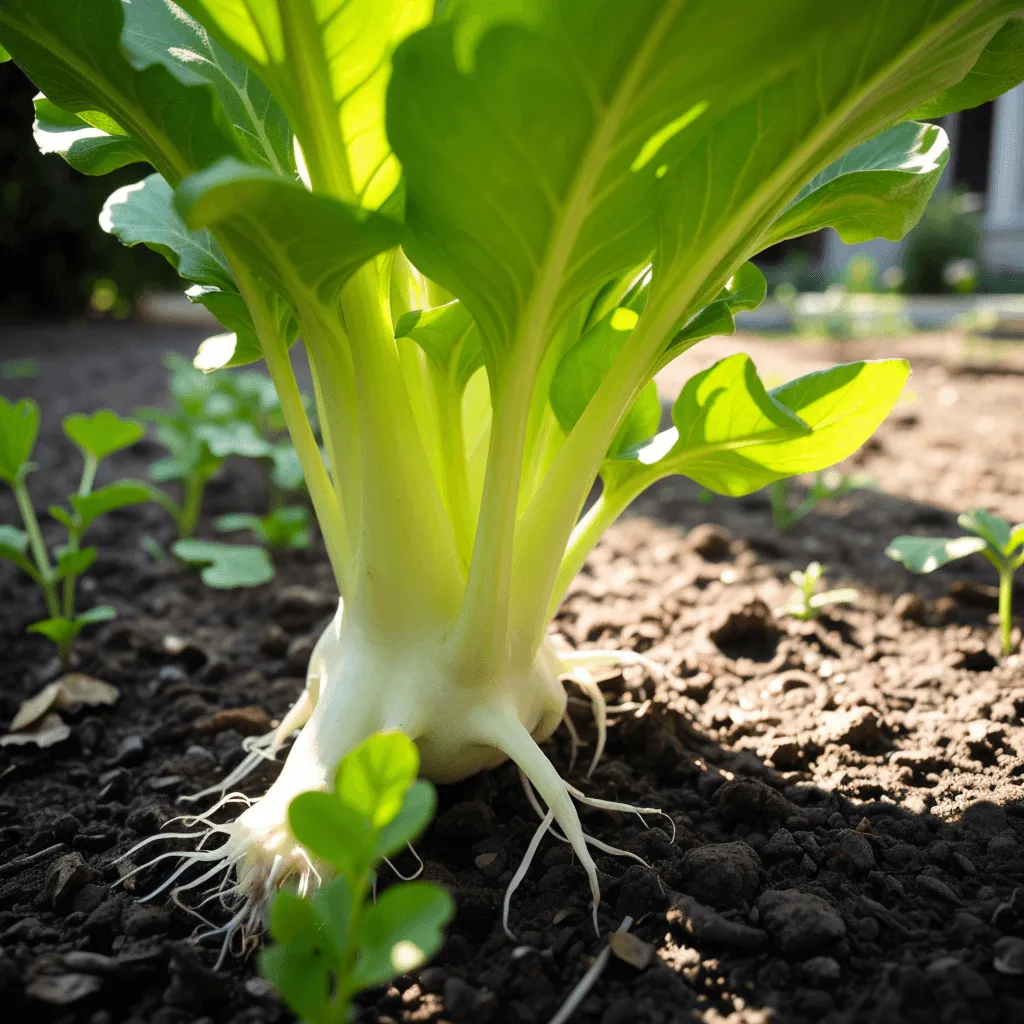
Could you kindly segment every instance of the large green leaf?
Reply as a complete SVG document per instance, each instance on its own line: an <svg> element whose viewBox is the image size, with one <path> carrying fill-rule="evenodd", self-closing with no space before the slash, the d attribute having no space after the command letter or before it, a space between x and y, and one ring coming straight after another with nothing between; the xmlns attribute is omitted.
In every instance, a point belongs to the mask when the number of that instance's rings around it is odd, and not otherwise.
<svg viewBox="0 0 1024 1024"><path fill-rule="evenodd" d="M950 113L977 106L993 99L1024 81L1024 21L1012 18L998 30L980 55L976 63L961 81L932 97L915 109L912 116L919 119L940 117Z"/></svg>
<svg viewBox="0 0 1024 1024"><path fill-rule="evenodd" d="M845 243L852 244L880 237L898 241L916 224L948 160L949 150L945 133L938 126L908 121L899 124L856 147L815 176L773 224L761 244L765 246L831 226Z"/></svg>
<svg viewBox="0 0 1024 1024"><path fill-rule="evenodd" d="M131 66L120 46L124 6L119 0L0 0L0 41L36 86L57 106L78 115L90 125L114 135L129 135L148 161L169 180L176 181L222 157L241 153L240 141L209 86L185 86L162 65L139 71Z"/></svg>
<svg viewBox="0 0 1024 1024"><path fill-rule="evenodd" d="M613 486L638 473L651 480L674 473L688 476L713 492L740 497L779 479L823 469L849 456L869 437L893 407L910 373L905 360L870 361L845 364L801 377L769 392L764 388L748 356L741 353L722 360L689 380L672 409L675 427L658 435L648 444L623 455L621 468L610 462L607 467Z"/></svg>
<svg viewBox="0 0 1024 1024"><path fill-rule="evenodd" d="M286 116L258 75L212 40L206 30L171 0L137 0L124 6L125 23L121 39L130 61L139 71L159 63L186 85L210 84L243 143L247 158L253 162L268 164L279 173L289 175L294 173L290 128Z"/></svg>
<svg viewBox="0 0 1024 1024"><path fill-rule="evenodd" d="M146 161L147 157L134 140L112 123L108 124L109 131L94 127L77 115L64 110L40 93L34 98L35 119L33 125L33 135L40 152L44 154L56 153L61 156L76 170L91 175L103 175L129 164Z"/></svg>
<svg viewBox="0 0 1024 1024"><path fill-rule="evenodd" d="M432 0L294 0L277 4L262 0L182 0L182 6L197 18L226 48L259 72L287 112L311 168L318 169L319 184L340 197L351 198L369 208L377 208L394 192L401 172L388 144L384 126L384 99L390 72L390 56L397 42L430 20L434 5Z"/></svg>
<svg viewBox="0 0 1024 1024"><path fill-rule="evenodd" d="M27 399L12 403L0 396L0 480L12 485L26 473L39 429L39 410L35 402Z"/></svg>
<svg viewBox="0 0 1024 1024"><path fill-rule="evenodd" d="M301 306L300 297L305 294L324 304L332 304L346 281L367 259L398 244L401 226L390 218L308 191L303 187L253 167L228 159L186 180L177 190L176 205L190 230L215 226L275 288Z"/></svg>

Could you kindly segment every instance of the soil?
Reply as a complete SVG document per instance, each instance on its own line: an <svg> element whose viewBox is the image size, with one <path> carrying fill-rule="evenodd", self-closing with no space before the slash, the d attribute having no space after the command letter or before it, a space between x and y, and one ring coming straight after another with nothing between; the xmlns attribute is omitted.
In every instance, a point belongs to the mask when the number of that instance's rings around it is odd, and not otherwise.
<svg viewBox="0 0 1024 1024"><path fill-rule="evenodd" d="M925 577L911 577L882 554L899 532L955 533L955 512L975 503L1024 519L1024 432L1016 358L936 336L830 348L750 339L707 342L690 355L689 371L742 346L767 376L789 377L860 353L911 355L914 392L847 468L873 475L880 486L820 507L786 534L774 532L765 495L701 504L695 485L672 479L645 497L599 546L571 590L554 626L570 644L640 650L671 672L667 681L636 668L606 674L602 687L612 707L607 753L589 782L584 773L595 741L588 702L569 706L584 745L573 768L564 729L546 747L562 774L595 796L664 808L676 823L675 843L656 822L584 808L587 831L642 857L650 868L600 854L602 935L630 916L638 940L625 960L615 956L572 1020L601 1023L1018 1022L1024 1019L1024 657L998 655L992 573L980 558ZM140 535L171 541L170 526L155 507L115 513L94 529L101 555L84 590L88 602L115 604L120 617L80 643L77 668L120 687L117 706L68 714L72 736L53 749L7 748L0 753L0 991L5 1021L77 1024L268 1024L292 1019L245 956L214 970L216 950L189 942L195 920L169 901L137 901L169 874L162 864L122 884L115 859L182 809L175 799L217 781L240 759L242 735L263 730L298 696L306 655L334 604L328 566L318 551L277 556L278 578L265 588L226 595L141 550ZM502 894L538 823L509 765L440 792L439 814L418 848L428 877L449 886L459 907L445 947L433 964L364 999L361 1021L544 1024L607 943L592 932L585 879L566 847L548 837L512 903L513 943L499 927ZM5 396L35 396L45 414L32 490L39 509L67 492L79 471L58 428L61 414L108 405L123 412L161 399L165 377L158 355L167 347L188 351L193 335L127 326L8 332L4 356L34 355L42 370L38 380L2 383ZM21 632L43 610L31 587L8 567L0 571L0 719L60 672L44 641ZM858 600L806 623L776 613L792 590L786 575L815 558L827 563L829 584L858 588ZM259 480L233 464L210 489L205 515L260 507ZM145 441L106 466L107 478L142 473L158 450ZM245 785L254 795L267 783L270 767ZM15 521L4 494L0 521Z"/></svg>

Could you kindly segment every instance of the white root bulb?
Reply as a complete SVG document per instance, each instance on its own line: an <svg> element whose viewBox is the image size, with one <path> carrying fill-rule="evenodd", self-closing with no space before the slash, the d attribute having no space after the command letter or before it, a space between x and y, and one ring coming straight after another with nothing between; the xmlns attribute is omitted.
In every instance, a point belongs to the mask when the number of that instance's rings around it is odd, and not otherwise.
<svg viewBox="0 0 1024 1024"><path fill-rule="evenodd" d="M600 889L590 848L644 862L641 858L585 834L573 801L609 810L661 815L660 810L589 798L563 780L539 746L565 717L566 695L559 677L572 678L591 699L599 737L588 775L594 771L604 747L607 709L602 693L586 668L599 664L644 664L649 660L630 652L558 652L546 641L531 667L483 685L465 685L451 679L440 642L403 649L374 641L343 621L340 609L314 648L303 694L274 731L249 741L243 761L219 784L197 793L193 799L219 792L222 797L204 813L175 819L194 831L165 833L143 840L120 858L124 861L160 839L189 839L194 849L162 853L126 873L126 877L165 860L177 859L177 868L145 900L170 889L173 900L206 884L199 906L217 899L229 912L229 921L217 927L193 909L207 929L197 937L222 937L221 960L237 939L244 950L262 930L270 901L281 885L292 884L304 895L319 886L324 867L314 861L292 834L287 819L288 804L300 792L329 789L339 760L354 746L377 731L399 729L418 742L422 774L438 782L456 781L511 759L519 766L527 794L542 821L505 895L502 924L507 932L510 901L546 832L570 844L589 880L596 929ZM263 797L255 801L230 790L265 760L273 760L294 733L298 733L277 779ZM216 823L212 816L228 805L245 804L243 812L230 823ZM181 884L174 884L196 866L200 874ZM206 844L219 838L224 841L212 850Z"/></svg>

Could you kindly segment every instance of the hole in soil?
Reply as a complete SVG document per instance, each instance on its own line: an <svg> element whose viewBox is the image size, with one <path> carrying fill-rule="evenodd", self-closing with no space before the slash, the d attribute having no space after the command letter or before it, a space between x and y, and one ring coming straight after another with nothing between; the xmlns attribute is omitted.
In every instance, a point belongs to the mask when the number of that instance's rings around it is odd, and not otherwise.
<svg viewBox="0 0 1024 1024"><path fill-rule="evenodd" d="M768 662L774 658L782 633L773 622L769 609L762 601L757 600L729 614L722 623L710 632L710 637L721 652L732 660L744 658L757 662Z"/></svg>

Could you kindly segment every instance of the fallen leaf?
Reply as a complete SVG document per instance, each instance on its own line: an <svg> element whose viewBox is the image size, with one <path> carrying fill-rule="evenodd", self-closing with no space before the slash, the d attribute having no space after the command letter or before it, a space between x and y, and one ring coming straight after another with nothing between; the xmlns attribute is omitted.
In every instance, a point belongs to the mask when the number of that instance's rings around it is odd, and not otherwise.
<svg viewBox="0 0 1024 1024"><path fill-rule="evenodd" d="M36 723L34 728L10 733L0 738L0 746L34 744L43 748L52 746L67 739L71 733L70 727L55 713L45 714L41 722Z"/></svg>
<svg viewBox="0 0 1024 1024"><path fill-rule="evenodd" d="M620 960L639 970L646 968L652 960L654 953L654 947L629 932L614 932L609 937L609 945L613 954Z"/></svg>
<svg viewBox="0 0 1024 1024"><path fill-rule="evenodd" d="M120 692L118 688L97 678L80 673L68 673L46 686L34 696L22 703L10 727L12 733L21 731L41 719L53 709L72 709L81 705L97 706L114 704L119 698Z"/></svg>
<svg viewBox="0 0 1024 1024"><path fill-rule="evenodd" d="M66 973L57 975L44 974L32 980L26 987L26 994L34 1000L56 1006L68 1006L97 993L102 986L101 980L91 975L76 973Z"/></svg>

